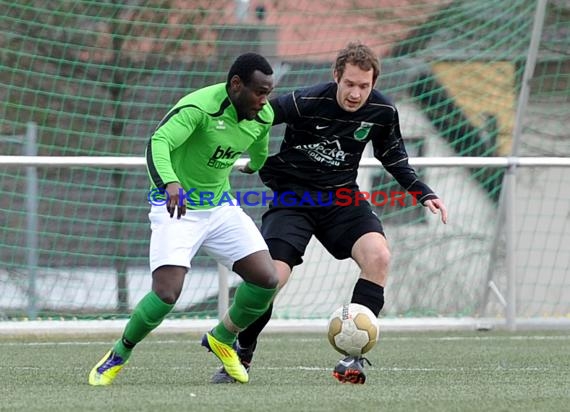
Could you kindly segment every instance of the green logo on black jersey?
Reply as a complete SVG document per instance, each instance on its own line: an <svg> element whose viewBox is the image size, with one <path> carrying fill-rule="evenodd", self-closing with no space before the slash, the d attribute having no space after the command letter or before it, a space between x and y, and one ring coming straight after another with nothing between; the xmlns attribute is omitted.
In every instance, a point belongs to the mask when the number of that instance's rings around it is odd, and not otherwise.
<svg viewBox="0 0 570 412"><path fill-rule="evenodd" d="M360 128L359 126L354 133L354 138L357 140L361 141L367 138L371 128L372 128L373 124L368 122L361 122Z"/></svg>

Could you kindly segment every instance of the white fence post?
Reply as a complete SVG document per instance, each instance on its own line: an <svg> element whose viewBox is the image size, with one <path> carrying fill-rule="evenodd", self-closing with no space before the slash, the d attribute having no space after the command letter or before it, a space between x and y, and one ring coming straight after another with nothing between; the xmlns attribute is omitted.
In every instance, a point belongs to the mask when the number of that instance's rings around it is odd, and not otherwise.
<svg viewBox="0 0 570 412"><path fill-rule="evenodd" d="M218 317L221 321L229 306L229 271L224 265L218 264Z"/></svg>
<svg viewBox="0 0 570 412"><path fill-rule="evenodd" d="M37 273L39 261L38 217L38 189L37 166L26 166L26 197L25 201L26 207L26 247L28 278L28 319L35 319L37 316L37 295L36 291ZM37 124L33 122L28 122L25 135L23 151L25 156L37 156Z"/></svg>
<svg viewBox="0 0 570 412"><path fill-rule="evenodd" d="M505 244L506 248L505 261L507 280L507 291L506 324L508 330L515 331L516 329L517 300L516 267L516 212L515 208L516 204L516 165L510 165L505 172L504 187L505 192L504 201L504 214L505 220L504 224L505 234Z"/></svg>

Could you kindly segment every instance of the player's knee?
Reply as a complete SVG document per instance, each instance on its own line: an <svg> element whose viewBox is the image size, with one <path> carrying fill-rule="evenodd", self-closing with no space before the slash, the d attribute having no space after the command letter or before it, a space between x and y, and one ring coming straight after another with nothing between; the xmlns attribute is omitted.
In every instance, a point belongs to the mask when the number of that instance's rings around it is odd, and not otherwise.
<svg viewBox="0 0 570 412"><path fill-rule="evenodd" d="M269 261L262 264L258 264L253 270L249 270L246 272L237 272L244 280L253 284L260 287L267 289L274 289L278 287L279 281L279 277L275 268L270 259Z"/></svg>
<svg viewBox="0 0 570 412"><path fill-rule="evenodd" d="M160 299L165 303L171 305L176 303L180 295L180 291L164 288L155 288L155 292Z"/></svg>
<svg viewBox="0 0 570 412"><path fill-rule="evenodd" d="M286 263L279 260L274 260L274 266L275 264L276 271L278 278L278 287L279 289L283 288L288 281L290 277L292 270L292 268Z"/></svg>
<svg viewBox="0 0 570 412"><path fill-rule="evenodd" d="M383 246L378 249L374 255L374 259L376 264L379 266L388 267L390 263L391 259L391 253L389 249L385 246Z"/></svg>
<svg viewBox="0 0 570 412"><path fill-rule="evenodd" d="M279 282L279 278L271 257L267 251L259 251L234 263L232 270L242 277L245 281L266 289L275 289Z"/></svg>
<svg viewBox="0 0 570 412"><path fill-rule="evenodd" d="M187 269L183 267L171 266L162 266L154 271L153 274L152 289L163 302L167 304L172 304L176 303L181 293Z"/></svg>
<svg viewBox="0 0 570 412"><path fill-rule="evenodd" d="M360 256L360 259L357 259L357 262L362 269L367 273L385 273L390 265L391 258L391 254L388 248L382 245L371 249L368 249L367 252Z"/></svg>
<svg viewBox="0 0 570 412"><path fill-rule="evenodd" d="M258 285L258 286L269 289L274 289L278 287L279 283L279 278L275 269L271 268L272 269L267 269L260 277L260 281Z"/></svg>

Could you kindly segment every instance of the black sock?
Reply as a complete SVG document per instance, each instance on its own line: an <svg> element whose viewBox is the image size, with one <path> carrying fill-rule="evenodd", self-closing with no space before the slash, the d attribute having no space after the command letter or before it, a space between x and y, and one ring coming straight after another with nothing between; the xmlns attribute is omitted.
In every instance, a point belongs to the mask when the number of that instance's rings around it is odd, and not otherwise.
<svg viewBox="0 0 570 412"><path fill-rule="evenodd" d="M257 342L258 337L271 318L273 306L272 302L264 314L263 314L256 320L245 329L238 334L238 342L241 348L249 348L254 349Z"/></svg>
<svg viewBox="0 0 570 412"><path fill-rule="evenodd" d="M363 305L367 307L377 316L378 316L384 304L384 287L372 282L361 278L360 277L354 287L351 302Z"/></svg>

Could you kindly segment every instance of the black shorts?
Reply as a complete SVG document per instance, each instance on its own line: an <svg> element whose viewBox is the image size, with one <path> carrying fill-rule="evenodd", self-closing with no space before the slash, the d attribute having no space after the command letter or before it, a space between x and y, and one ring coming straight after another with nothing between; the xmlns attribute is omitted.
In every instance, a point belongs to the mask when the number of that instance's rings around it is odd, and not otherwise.
<svg viewBox="0 0 570 412"><path fill-rule="evenodd" d="M271 206L262 218L261 232L269 247L269 251L274 259L283 261L293 267L302 263L302 257L313 234L329 253L339 260L351 257L352 248L356 241L363 235L370 232L376 232L384 235L382 224L367 202L357 205L341 206L336 205L315 207L291 207Z"/></svg>

